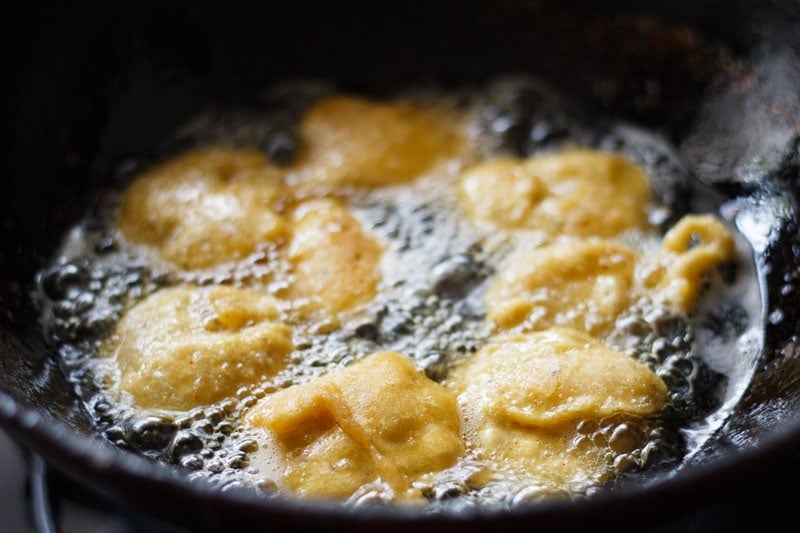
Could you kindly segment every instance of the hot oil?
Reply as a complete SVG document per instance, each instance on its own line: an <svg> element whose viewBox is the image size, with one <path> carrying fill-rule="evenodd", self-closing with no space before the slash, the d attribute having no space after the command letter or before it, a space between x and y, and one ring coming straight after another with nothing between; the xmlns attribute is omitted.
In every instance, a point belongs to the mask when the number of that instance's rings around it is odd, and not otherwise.
<svg viewBox="0 0 800 533"><path fill-rule="evenodd" d="M342 319L339 325L316 324L295 333L295 350L288 368L256 389L242 388L235 396L214 405L185 412L142 411L108 387L119 378L109 359L98 355L116 323L129 307L157 289L185 282L256 287L279 296L285 287L283 267L272 248L266 247L240 263L198 272L179 272L137 249L128 248L113 229L112 217L122 189L150 159L127 162L87 218L67 235L56 261L38 277L44 325L58 347L64 367L101 434L116 445L186 470L189 476L204 478L223 487L248 485L272 494L276 483L274 466L250 464L260 436L240 427L241 416L261 399L279 389L307 382L376 351L393 350L413 357L430 378L440 381L486 343L492 333L484 320L483 294L492 275L514 247L506 238L476 227L458 215L455 181L465 161L409 184L356 192L348 197L349 208L362 225L388 244L382 262L383 279L375 300ZM740 263L727 279L710 287L698 314L686 320L642 301L618 319L608 345L645 363L665 381L671 393L662 417L640 423L615 419L580 424L572 445L602 447L613 458L611 483L599 484L589 480L558 488L538 486L512 472L489 483L476 484L481 462L470 455L453 467L418 484L433 506L512 505L555 497L584 498L619 481L679 467L724 420L728 408L741 392L749 373L735 374L734 360L754 361L758 347L757 285L743 240ZM563 100L533 79L503 79L455 96L450 102L470 116L469 139L474 159L508 156L524 157L572 146L588 146L620 152L644 168L652 183L654 200L649 212L651 222L663 232L694 206L690 178L672 148L655 134L611 120L591 117L578 106ZM286 165L297 155L296 123L303 110L316 98L333 91L329 85L302 84L277 90L263 109L211 110L184 126L151 159L164 158L189 147L218 144L261 148L276 164ZM657 248L658 237L632 233L624 237L630 246L646 251ZM360 505L384 499L382 487L366 488L347 504ZM448 97L428 90L422 96ZM716 358L707 363L710 346ZM625 442L642 442L632 448Z"/></svg>

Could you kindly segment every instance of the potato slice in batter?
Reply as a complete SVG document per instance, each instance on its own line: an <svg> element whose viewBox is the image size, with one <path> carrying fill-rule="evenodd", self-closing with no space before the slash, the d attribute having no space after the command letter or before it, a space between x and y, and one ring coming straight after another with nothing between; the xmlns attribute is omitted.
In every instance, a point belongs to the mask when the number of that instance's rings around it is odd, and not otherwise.
<svg viewBox="0 0 800 533"><path fill-rule="evenodd" d="M572 149L557 153L533 157L525 160L507 159L484 162L467 170L462 177L460 184L462 201L469 215L475 220L505 229L539 230L549 239L563 235L611 237L630 229L648 227L646 208L650 199L650 190L646 176L636 165L619 155L590 149Z"/></svg>
<svg viewBox="0 0 800 533"><path fill-rule="evenodd" d="M263 449L260 454L277 454L284 488L303 497L330 499L346 499L364 485L377 481L385 482L400 500L420 498L412 483L421 476L453 466L464 450L455 395L423 374L408 357L392 352L374 353L360 361L308 384L295 386L265 398L247 414L245 425L266 430L272 437L276 449Z"/></svg>
<svg viewBox="0 0 800 533"><path fill-rule="evenodd" d="M617 441L598 446L589 439L580 439L578 424L582 421L621 417L630 421L658 413L666 403L667 389L663 381L645 366L625 355L614 351L582 332L567 328L556 328L523 335L497 337L453 373L447 384L459 394L458 399L464 418L468 444L496 468L524 479L531 476L531 482L555 489L601 481L608 476L615 454L627 452L637 445L635 432L629 431L626 439L617 430Z"/></svg>
<svg viewBox="0 0 800 533"><path fill-rule="evenodd" d="M674 312L690 312L695 305L710 274L721 265L734 261L736 257L736 248L733 236L718 219L710 215L688 215L681 219L663 238L660 252L655 259L644 263L641 276L645 290L653 292L655 299L663 300Z"/></svg>
<svg viewBox="0 0 800 533"><path fill-rule="evenodd" d="M284 236L284 221L273 208L282 186L282 173L256 151L221 148L212 148L188 153L156 166L142 175L129 186L122 201L117 218L117 225L129 241L155 248L163 258L183 269L198 269L244 258L262 245L281 241Z"/></svg>
<svg viewBox="0 0 800 533"><path fill-rule="evenodd" d="M105 350L115 358L120 370L119 388L131 395L135 404L142 408L184 410L213 403L233 395L240 387L257 385L283 368L293 347L291 329L279 321L279 309L271 297L252 290L220 286L207 287L181 286L161 290L149 296L129 310L120 321Z"/></svg>
<svg viewBox="0 0 800 533"><path fill-rule="evenodd" d="M456 118L439 110L402 102L386 103L351 97L338 96L322 99L307 112L300 125L300 135L305 144L298 162L291 175L292 181L330 186L345 185L374 187L411 180L453 157L463 148L464 140Z"/></svg>
<svg viewBox="0 0 800 533"><path fill-rule="evenodd" d="M575 240L561 241L517 257L505 268L499 272L486 293L487 317L501 329L509 329L521 325L522 330L538 330L556 326L569 326L598 336L612 327L618 315L630 305L637 254L621 244L601 239Z"/></svg>
<svg viewBox="0 0 800 533"><path fill-rule="evenodd" d="M293 214L292 238L288 251L288 257L293 269L294 281L289 290L289 296L307 298L316 306L320 306L331 314L336 314L371 300L375 296L377 286L381 278L380 265L383 247L376 239L365 232L342 203L331 199L320 199L302 203Z"/></svg>

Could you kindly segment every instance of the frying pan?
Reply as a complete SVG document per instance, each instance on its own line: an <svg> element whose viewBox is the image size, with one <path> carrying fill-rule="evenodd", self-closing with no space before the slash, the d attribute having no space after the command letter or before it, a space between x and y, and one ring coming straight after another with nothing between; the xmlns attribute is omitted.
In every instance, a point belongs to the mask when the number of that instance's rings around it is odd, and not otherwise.
<svg viewBox="0 0 800 533"><path fill-rule="evenodd" d="M51 6L31 2L5 13L2 45L4 136L0 214L0 419L3 429L58 470L100 492L190 529L209 530L256 526L276 530L309 530L334 528L431 531L573 526L641 530L724 501L755 502L778 497L800 465L800 245L798 199L800 171L800 61L800 8L794 2L461 2L397 3L321 2L208 4L140 2L131 4ZM736 223L750 241L762 299L757 313L764 332L753 376L723 425L683 467L587 500L536 504L511 511L476 509L431 514L407 509L347 509L260 498L244 490L222 492L129 451L119 450L94 433L90 418L59 365L55 349L43 331L33 294L35 274L51 259L65 231L84 215L94 195L122 159L149 151L171 128L209 104L257 102L262 88L279 80L305 78L332 80L343 89L368 93L418 83L448 87L469 86L506 72L532 74L594 108L661 133L676 146L689 172L736 209Z"/></svg>

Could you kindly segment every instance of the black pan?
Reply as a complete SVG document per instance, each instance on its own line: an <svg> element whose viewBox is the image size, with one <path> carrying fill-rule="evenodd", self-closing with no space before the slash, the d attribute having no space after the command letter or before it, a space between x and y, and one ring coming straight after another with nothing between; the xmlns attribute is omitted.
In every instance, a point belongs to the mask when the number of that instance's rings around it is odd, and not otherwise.
<svg viewBox="0 0 800 533"><path fill-rule="evenodd" d="M475 2L239 3L230 6L184 3L48 6L29 3L3 14L2 79L5 138L0 201L0 420L5 430L70 478L177 524L199 530L254 526L273 529L426 530L434 531L577 526L641 530L711 506L778 501L800 465L800 244L799 225L800 9L795 2ZM463 87L505 73L530 73L597 109L662 133L677 147L689 172L728 201L735 200L754 251L753 261L761 288L763 337L754 377L722 427L678 474L658 476L585 501L544 503L510 512L481 511L423 514L417 511L390 509L359 510L262 500L247 492L220 492L129 451L121 451L95 435L87 412L66 380L40 322L33 295L35 274L49 261L65 231L84 215L96 191L122 159L150 151L172 127L210 103L223 104L257 101L262 87L286 78L334 79L343 89L366 92L418 83Z"/></svg>

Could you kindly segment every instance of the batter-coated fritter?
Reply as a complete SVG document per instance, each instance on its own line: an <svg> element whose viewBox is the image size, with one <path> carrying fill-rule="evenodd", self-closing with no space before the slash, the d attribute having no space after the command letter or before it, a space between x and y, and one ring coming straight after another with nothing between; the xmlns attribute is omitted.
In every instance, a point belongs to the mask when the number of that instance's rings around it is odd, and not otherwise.
<svg viewBox="0 0 800 533"><path fill-rule="evenodd" d="M421 496L411 485L419 476L451 467L464 450L455 395L423 374L408 357L392 352L374 353L360 361L308 384L295 386L265 398L247 414L246 424L251 427L262 428L270 434L274 448L259 452L276 456L283 487L303 497L341 499L349 497L366 484L381 481L389 486L398 499L415 499Z"/></svg>
<svg viewBox="0 0 800 533"><path fill-rule="evenodd" d="M125 192L117 218L118 227L129 241L152 248L164 258L182 269L198 269L244 258L261 247L281 242L284 238L285 223L274 207L282 188L282 173L257 151L222 148L210 148L187 153L153 167L133 181Z"/></svg>
<svg viewBox="0 0 800 533"><path fill-rule="evenodd" d="M562 241L519 256L497 274L486 294L487 317L503 330L521 325L524 330L540 330L555 326L567 326L598 335L610 329L619 314L629 306L634 285L634 271L637 253L616 242L600 239Z"/></svg>
<svg viewBox="0 0 800 533"><path fill-rule="evenodd" d="M288 251L289 262L292 266L294 279L289 291L290 296L308 299L313 306L320 306L328 312L335 314L369 301L374 297L381 278L380 265L383 248L376 238L368 234L342 203L328 198L303 203L295 210L291 227L292 235Z"/></svg>
<svg viewBox="0 0 800 533"><path fill-rule="evenodd" d="M437 165L452 158L463 149L464 141L456 118L440 110L404 102L381 102L346 96L324 98L311 108L300 122L300 133L303 146L300 158L291 175L292 181L329 186L347 185L368 187L394 184L414 179Z"/></svg>
<svg viewBox="0 0 800 533"><path fill-rule="evenodd" d="M646 290L652 291L656 299L663 300L674 312L683 313L691 311L699 298L710 274L721 266L734 261L737 255L735 243L732 235L719 220L710 215L688 215L680 220L663 238L660 253L642 264L642 283Z"/></svg>
<svg viewBox="0 0 800 533"><path fill-rule="evenodd" d="M280 321L279 310L273 298L255 291L222 286L203 287L182 286L160 290L130 309L117 325L105 351L115 358L120 370L119 388L130 395L136 405L143 408L185 410L213 403L235 394L239 388L257 385L283 368L293 347L291 329Z"/></svg>
<svg viewBox="0 0 800 533"><path fill-rule="evenodd" d="M572 149L556 153L532 157L524 160L504 159L487 161L470 168L463 175L460 183L461 197L468 214L477 221L503 229L516 230L522 229L539 231L549 240L563 235L585 237L593 236L610 237L630 229L648 227L647 206L650 200L650 191L646 176L635 164L617 154L589 149Z"/></svg>
<svg viewBox="0 0 800 533"><path fill-rule="evenodd" d="M495 469L523 478L530 477L533 483L556 490L601 481L609 474L614 457L635 447L636 435L632 432L614 443L597 444L579 437L578 425L585 421L601 422L614 416L621 420L652 416L661 410L667 398L667 389L663 381L644 365L621 353L615 352L586 334L569 328L555 328L523 335L501 336L494 339L454 372L448 383L459 395L459 405L464 417L468 444Z"/></svg>

